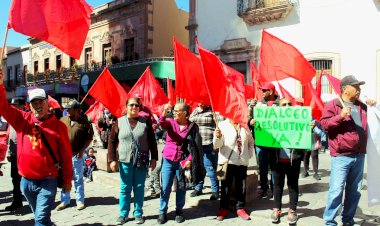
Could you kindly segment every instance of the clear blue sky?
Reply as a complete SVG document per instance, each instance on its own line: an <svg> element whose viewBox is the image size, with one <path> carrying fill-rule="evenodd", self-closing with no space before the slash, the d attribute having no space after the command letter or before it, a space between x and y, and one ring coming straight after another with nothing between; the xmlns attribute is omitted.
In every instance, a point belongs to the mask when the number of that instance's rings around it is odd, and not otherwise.
<svg viewBox="0 0 380 226"><path fill-rule="evenodd" d="M0 0L0 47L2 47L4 42L5 30L7 25L8 15L9 10L12 0ZM17 33L12 30L10 30L8 34L6 45L9 46L16 46L16 47L28 44L27 37L21 34ZM177 3L179 8L188 11L189 9L189 0L176 0ZM112 1L113 0L86 0L88 4L92 5L92 6L96 7L105 3Z"/></svg>

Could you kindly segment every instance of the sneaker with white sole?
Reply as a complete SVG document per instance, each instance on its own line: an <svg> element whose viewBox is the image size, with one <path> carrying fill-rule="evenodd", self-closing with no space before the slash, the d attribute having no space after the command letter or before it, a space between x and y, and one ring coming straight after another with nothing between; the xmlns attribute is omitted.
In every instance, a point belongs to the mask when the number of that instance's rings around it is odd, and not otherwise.
<svg viewBox="0 0 380 226"><path fill-rule="evenodd" d="M60 211L67 208L69 205L70 204L66 204L62 202L62 203L59 204L55 209L56 211Z"/></svg>

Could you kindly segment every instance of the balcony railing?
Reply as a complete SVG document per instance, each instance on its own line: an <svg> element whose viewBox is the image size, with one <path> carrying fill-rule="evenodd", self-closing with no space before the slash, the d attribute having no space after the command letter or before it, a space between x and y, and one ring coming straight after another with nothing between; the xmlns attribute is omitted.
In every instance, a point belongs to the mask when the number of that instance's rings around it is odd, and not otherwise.
<svg viewBox="0 0 380 226"><path fill-rule="evenodd" d="M26 76L26 85L42 84L46 83L63 82L67 82L79 79L81 74L85 72L101 71L105 68L105 64L97 62L93 62L89 65L76 65L71 68L61 68L56 71L52 70L42 73L38 73L34 74L28 73ZM131 61L108 65L108 68L112 69L115 68L120 68L127 67L133 65L161 61L172 61L175 59L172 57L156 57L152 58L149 58Z"/></svg>
<svg viewBox="0 0 380 226"><path fill-rule="evenodd" d="M286 17L289 13L293 7L293 3L289 0L237 0L237 8L238 14L247 24L252 25L261 24L267 22L276 21Z"/></svg>
<svg viewBox="0 0 380 226"><path fill-rule="evenodd" d="M47 83L62 82L66 82L74 80L78 80L80 76L79 76L81 71L80 69L72 68L73 69L66 68L62 68L57 71L51 70L49 72L41 73L37 73L33 74L29 73L26 76L26 85L43 84Z"/></svg>

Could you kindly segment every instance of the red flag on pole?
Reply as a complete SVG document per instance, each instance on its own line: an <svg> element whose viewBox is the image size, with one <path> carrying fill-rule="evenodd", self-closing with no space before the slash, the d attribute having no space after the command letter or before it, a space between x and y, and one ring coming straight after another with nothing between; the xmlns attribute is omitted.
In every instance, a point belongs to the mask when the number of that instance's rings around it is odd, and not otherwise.
<svg viewBox="0 0 380 226"><path fill-rule="evenodd" d="M49 43L61 50L63 52L79 60L91 22L90 14L92 13L92 7L85 2L85 0L56 0L52 1L42 0L13 0L10 10L8 21L8 27L14 29L15 31Z"/></svg>
<svg viewBox="0 0 380 226"><path fill-rule="evenodd" d="M61 109L62 111L62 108L58 101L53 98L49 95L48 94L48 99L49 107L55 109Z"/></svg>
<svg viewBox="0 0 380 226"><path fill-rule="evenodd" d="M285 79L290 77L300 81L303 84L307 84L314 77L316 72L312 65L308 62L302 54L293 46L285 42L263 30L262 33L262 38L260 58L259 76L258 81L266 81L268 82Z"/></svg>
<svg viewBox="0 0 380 226"><path fill-rule="evenodd" d="M204 79L203 74L201 63L199 58L186 48L182 45L173 37L174 59L175 63L176 83L176 96L182 98L186 99L186 103L194 102L201 103L205 105L210 105L210 102L206 86Z"/></svg>
<svg viewBox="0 0 380 226"><path fill-rule="evenodd" d="M104 107L102 103L98 101L95 101L95 103L89 107L89 108L85 113L96 126L99 130L97 123L98 125L98 119L103 116Z"/></svg>
<svg viewBox="0 0 380 226"><path fill-rule="evenodd" d="M312 99L310 105L312 108L312 116L315 120L319 121L322 115L323 110L324 106L324 105L321 99L318 95L316 91L313 87L311 83L308 83L307 85L309 89L312 96Z"/></svg>
<svg viewBox="0 0 380 226"><path fill-rule="evenodd" d="M172 105L174 105L176 102L175 92L170 79L168 76L167 81L167 93L168 98Z"/></svg>
<svg viewBox="0 0 380 226"><path fill-rule="evenodd" d="M129 97L123 88L118 82L111 74L107 66L94 83L88 92L92 97L100 102L114 115L119 118L123 115L122 113L126 106L126 102Z"/></svg>
<svg viewBox="0 0 380 226"><path fill-rule="evenodd" d="M258 71L254 63L252 62L254 61L250 61L250 65L252 81L252 85L254 94L254 98L257 100L258 99L257 94L258 96L259 83L257 79L258 79Z"/></svg>
<svg viewBox="0 0 380 226"><path fill-rule="evenodd" d="M162 107L170 101L162 89L158 81L156 80L151 72L149 65L139 79L132 88L129 93L130 96L135 96L142 95L142 103L151 110L152 113L159 115L162 113Z"/></svg>
<svg viewBox="0 0 380 226"><path fill-rule="evenodd" d="M232 78L237 78L238 72L230 70L227 66L220 61L217 56L202 47L198 44L198 50L200 55L207 89L213 110L230 119L244 127L247 127L248 117L248 107L244 95L244 83L242 88L239 83L237 86L236 80L232 80Z"/></svg>
<svg viewBox="0 0 380 226"><path fill-rule="evenodd" d="M340 79L337 78L331 75L327 74L325 74L326 77L334 90L336 94L341 95L340 86Z"/></svg>

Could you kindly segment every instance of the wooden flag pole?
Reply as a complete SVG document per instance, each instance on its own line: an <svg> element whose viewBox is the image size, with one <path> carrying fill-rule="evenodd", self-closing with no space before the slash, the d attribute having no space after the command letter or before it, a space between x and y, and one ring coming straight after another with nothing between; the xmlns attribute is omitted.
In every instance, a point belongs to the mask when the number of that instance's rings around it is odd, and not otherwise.
<svg viewBox="0 0 380 226"><path fill-rule="evenodd" d="M81 106L82 104L87 97L89 93L87 92L86 94L80 103Z"/></svg>
<svg viewBox="0 0 380 226"><path fill-rule="evenodd" d="M7 39L9 29L7 25L6 27L6 30L4 39L3 46L0 57L0 70L2 70L3 63L3 59L5 52L6 41Z"/></svg>
<svg viewBox="0 0 380 226"><path fill-rule="evenodd" d="M337 94L337 96L340 102L344 109L345 106L346 107L341 97Z"/></svg>

